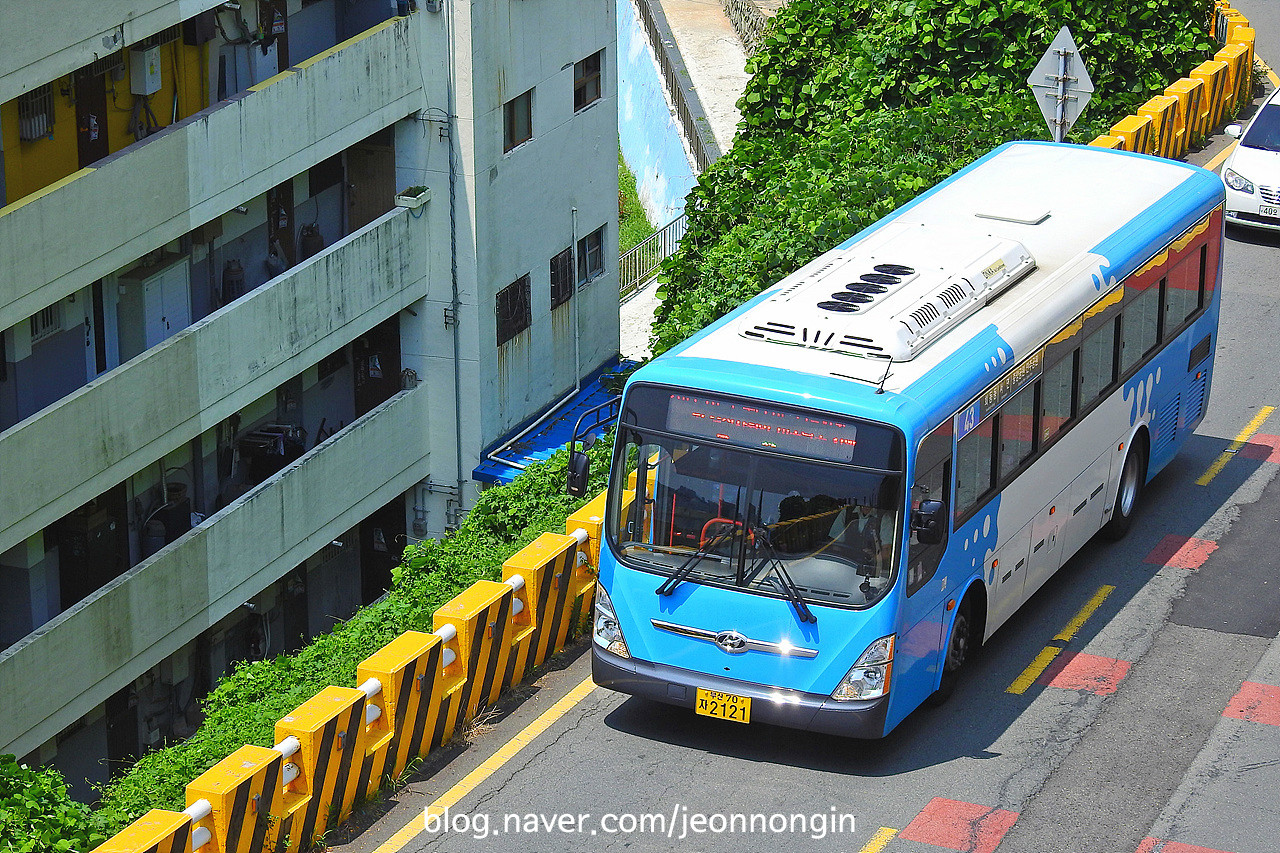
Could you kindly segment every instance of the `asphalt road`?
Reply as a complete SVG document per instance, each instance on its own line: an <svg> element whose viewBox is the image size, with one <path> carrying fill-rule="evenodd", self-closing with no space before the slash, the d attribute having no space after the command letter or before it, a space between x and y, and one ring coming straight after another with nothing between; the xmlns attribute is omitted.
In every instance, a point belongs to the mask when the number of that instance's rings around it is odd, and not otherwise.
<svg viewBox="0 0 1280 853"><path fill-rule="evenodd" d="M362 832L330 836L331 849L373 853L510 849L526 851L673 850L738 852L772 849L909 853L952 849L1011 853L1206 853L1273 853L1277 848L1280 726L1223 716L1249 681L1280 684L1280 580L1272 534L1280 517L1280 412L1257 423L1266 406L1280 406L1280 372L1274 367L1280 342L1280 237L1228 231L1215 382L1206 419L1177 459L1148 488L1131 534L1119 544L1088 544L991 639L947 704L916 712L883 741L861 742L700 718L686 711L587 688L528 745L481 779L469 775L590 675L583 646L475 730L470 743L433 758L413 783L366 812ZM1097 605L1050 668L1022 692L1008 691L1059 632L1090 603ZM1280 57L1280 24L1274 3L1239 2L1259 32L1259 55ZM1205 486L1196 483L1252 422L1256 432ZM762 816L765 832L712 832L732 815ZM431 832L421 832L423 809L443 798L453 804ZM1205 163L1223 147L1220 140L1192 159Z"/></svg>

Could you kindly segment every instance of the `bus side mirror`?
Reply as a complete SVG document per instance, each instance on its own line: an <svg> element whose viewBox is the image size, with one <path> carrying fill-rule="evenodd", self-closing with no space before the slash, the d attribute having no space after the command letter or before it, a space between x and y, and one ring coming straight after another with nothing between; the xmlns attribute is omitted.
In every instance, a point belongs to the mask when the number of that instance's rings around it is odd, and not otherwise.
<svg viewBox="0 0 1280 853"><path fill-rule="evenodd" d="M912 511L911 524L911 530L915 533L920 544L938 544L944 541L945 533L945 506L941 501L933 500L925 500L920 502L919 507Z"/></svg>
<svg viewBox="0 0 1280 853"><path fill-rule="evenodd" d="M569 495L576 497L586 497L590 473L590 457L584 451L572 451L569 456L568 465L566 490Z"/></svg>

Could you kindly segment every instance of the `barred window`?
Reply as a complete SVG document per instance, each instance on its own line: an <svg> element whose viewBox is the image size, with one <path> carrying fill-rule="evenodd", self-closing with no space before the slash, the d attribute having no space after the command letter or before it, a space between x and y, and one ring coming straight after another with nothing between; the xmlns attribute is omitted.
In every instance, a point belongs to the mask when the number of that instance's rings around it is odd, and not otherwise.
<svg viewBox="0 0 1280 853"><path fill-rule="evenodd" d="M572 247L568 247L550 260L550 286L551 308L554 309L569 300L573 292L573 258Z"/></svg>
<svg viewBox="0 0 1280 853"><path fill-rule="evenodd" d="M526 274L498 292L496 300L497 344L500 346L513 338L531 325L531 278Z"/></svg>
<svg viewBox="0 0 1280 853"><path fill-rule="evenodd" d="M46 307L30 318L30 327L31 339L33 343L49 337L61 331L63 321L62 317L61 302Z"/></svg>
<svg viewBox="0 0 1280 853"><path fill-rule="evenodd" d="M37 87L31 91L18 96L19 136L20 140L29 141L45 138L51 132L54 122L54 108L52 83Z"/></svg>

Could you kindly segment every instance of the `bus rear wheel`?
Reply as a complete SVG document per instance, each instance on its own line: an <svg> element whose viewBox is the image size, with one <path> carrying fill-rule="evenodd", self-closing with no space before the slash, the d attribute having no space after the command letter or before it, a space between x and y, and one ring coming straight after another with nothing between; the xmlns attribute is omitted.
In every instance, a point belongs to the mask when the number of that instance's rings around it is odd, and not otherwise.
<svg viewBox="0 0 1280 853"><path fill-rule="evenodd" d="M1112 541L1118 541L1127 534L1131 526L1134 513L1144 485L1147 460L1145 439L1140 435L1133 440L1123 463L1111 520L1102 528L1103 536Z"/></svg>
<svg viewBox="0 0 1280 853"><path fill-rule="evenodd" d="M967 596L962 602L954 620L950 638L945 653L942 674L939 687L926 701L932 706L940 705L950 698L959 680L960 672L972 653L972 635L973 631L972 596Z"/></svg>

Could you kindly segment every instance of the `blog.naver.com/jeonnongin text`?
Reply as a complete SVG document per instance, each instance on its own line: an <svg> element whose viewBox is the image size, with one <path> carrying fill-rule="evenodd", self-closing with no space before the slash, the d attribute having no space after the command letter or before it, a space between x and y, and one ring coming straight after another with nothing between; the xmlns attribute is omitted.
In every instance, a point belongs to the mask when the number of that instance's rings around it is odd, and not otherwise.
<svg viewBox="0 0 1280 853"><path fill-rule="evenodd" d="M856 817L832 807L827 812L783 813L702 812L677 804L666 813L558 813L518 812L495 814L428 807L423 814L424 832L434 835L451 835L482 839L504 836L526 836L571 835L584 837L638 835L678 840L720 835L791 836L816 840L855 833Z"/></svg>

